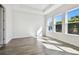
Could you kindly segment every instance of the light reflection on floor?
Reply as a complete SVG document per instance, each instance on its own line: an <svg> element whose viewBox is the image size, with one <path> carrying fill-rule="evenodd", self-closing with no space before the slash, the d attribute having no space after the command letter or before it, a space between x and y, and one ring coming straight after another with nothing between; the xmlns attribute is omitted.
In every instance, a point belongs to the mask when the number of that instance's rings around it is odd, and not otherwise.
<svg viewBox="0 0 79 59"><path fill-rule="evenodd" d="M53 45L43 43L43 44L46 48L55 50L62 51L62 50Z"/></svg>
<svg viewBox="0 0 79 59"><path fill-rule="evenodd" d="M48 40L48 42L58 44L62 44L58 42L57 41L49 40Z"/></svg>
<svg viewBox="0 0 79 59"><path fill-rule="evenodd" d="M36 40L43 42L47 42L47 41L40 38L39 38Z"/></svg>
<svg viewBox="0 0 79 59"><path fill-rule="evenodd" d="M77 54L79 54L79 51L76 50L69 47L59 46L57 46L67 52Z"/></svg>
<svg viewBox="0 0 79 59"><path fill-rule="evenodd" d="M40 38L36 39L42 42L48 42L58 44L63 44L61 43L60 43L54 40L55 41L51 40L50 41L47 37L46 39L45 39Z"/></svg>
<svg viewBox="0 0 79 59"><path fill-rule="evenodd" d="M49 49L55 50L63 52L65 52L73 54L79 54L79 51L76 50L70 47L65 46L65 44L63 47L62 43L59 42L54 40L51 40L45 37L46 40L45 40L41 38L37 40L40 41L41 41L44 46ZM54 44L50 44L50 43L54 43ZM57 45L54 45L55 43ZM60 45L61 43L61 47Z"/></svg>

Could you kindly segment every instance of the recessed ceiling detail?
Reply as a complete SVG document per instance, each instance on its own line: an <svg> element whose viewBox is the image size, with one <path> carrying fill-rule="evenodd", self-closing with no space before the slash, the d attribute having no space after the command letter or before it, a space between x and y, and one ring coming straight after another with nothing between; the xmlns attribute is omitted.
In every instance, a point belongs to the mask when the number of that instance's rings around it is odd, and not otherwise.
<svg viewBox="0 0 79 59"><path fill-rule="evenodd" d="M55 9L56 8L62 5L54 4L6 4L8 5L12 8L11 9L19 11L27 12L39 14L44 15L49 13Z"/></svg>

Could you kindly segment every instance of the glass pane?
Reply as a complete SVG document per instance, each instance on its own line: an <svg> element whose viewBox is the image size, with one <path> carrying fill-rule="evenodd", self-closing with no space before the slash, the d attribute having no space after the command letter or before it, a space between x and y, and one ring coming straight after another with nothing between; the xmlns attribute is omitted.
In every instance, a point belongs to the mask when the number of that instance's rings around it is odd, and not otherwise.
<svg viewBox="0 0 79 59"><path fill-rule="evenodd" d="M63 19L62 15L59 15L55 17L56 25L56 32L62 32L62 19Z"/></svg>
<svg viewBox="0 0 79 59"><path fill-rule="evenodd" d="M48 30L52 32L53 31L52 26L52 21L51 17L48 17L48 23L47 21L48 25Z"/></svg>
<svg viewBox="0 0 79 59"><path fill-rule="evenodd" d="M68 33L73 34L79 34L79 8L78 8L74 10L69 12L68 15Z"/></svg>

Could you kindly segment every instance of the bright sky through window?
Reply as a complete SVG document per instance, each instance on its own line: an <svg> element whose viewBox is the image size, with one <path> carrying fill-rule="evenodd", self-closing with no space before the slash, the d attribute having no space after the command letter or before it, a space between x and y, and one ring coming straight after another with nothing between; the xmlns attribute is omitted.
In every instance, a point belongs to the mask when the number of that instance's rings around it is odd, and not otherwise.
<svg viewBox="0 0 79 59"><path fill-rule="evenodd" d="M71 17L78 16L79 16L79 8L78 8L74 10L73 10L68 13L68 18L71 19Z"/></svg>
<svg viewBox="0 0 79 59"><path fill-rule="evenodd" d="M60 15L55 17L56 21L57 22L62 21L62 16Z"/></svg>

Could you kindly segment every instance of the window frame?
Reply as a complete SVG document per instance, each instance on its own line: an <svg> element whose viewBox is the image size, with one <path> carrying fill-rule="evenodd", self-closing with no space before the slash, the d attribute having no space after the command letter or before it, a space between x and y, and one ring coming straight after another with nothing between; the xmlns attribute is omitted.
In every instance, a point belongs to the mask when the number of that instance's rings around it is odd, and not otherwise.
<svg viewBox="0 0 79 59"><path fill-rule="evenodd" d="M61 13L54 15L54 32L57 33L63 33L63 30L62 32L63 28L62 28L61 32L57 32L56 29L56 21L55 17L60 16L64 15L62 14L64 13ZM63 26L63 24L61 25ZM62 20L62 22L63 22L63 21Z"/></svg>
<svg viewBox="0 0 79 59"><path fill-rule="evenodd" d="M67 30L66 34L69 35L75 36L79 36L78 34L74 34L68 33L68 13L73 11L79 8L79 7L74 7L68 10L67 11L65 15L65 19L66 23L64 24L67 24Z"/></svg>
<svg viewBox="0 0 79 59"><path fill-rule="evenodd" d="M53 18L52 16L48 16L51 17L52 21L53 21L52 24L53 24L52 27L53 27L52 31L53 33L57 33L61 34L61 33L66 34L65 35L75 36L79 36L78 34L74 34L68 33L68 13L79 8L78 6L74 7L73 7L69 9L68 9L62 13L58 13L54 15L53 14ZM56 29L56 21L55 17L60 15L64 15L64 18L63 18L65 22L64 23L65 28L64 26L64 33L63 33L63 31L62 31L62 32L57 32ZM63 30L63 21L62 22L62 30ZM49 32L50 32L50 31L49 30Z"/></svg>
<svg viewBox="0 0 79 59"><path fill-rule="evenodd" d="M47 17L47 30L48 30L48 32L53 32L53 28L52 28L52 30L49 30L48 19L50 18L52 20L52 17L50 16ZM53 22L51 21L53 25ZM54 27L52 26L52 27Z"/></svg>

